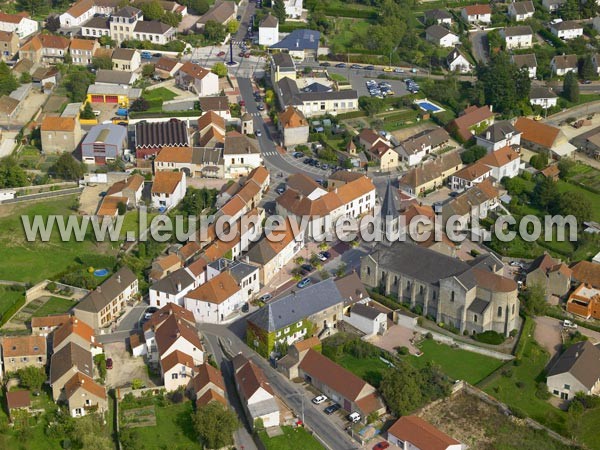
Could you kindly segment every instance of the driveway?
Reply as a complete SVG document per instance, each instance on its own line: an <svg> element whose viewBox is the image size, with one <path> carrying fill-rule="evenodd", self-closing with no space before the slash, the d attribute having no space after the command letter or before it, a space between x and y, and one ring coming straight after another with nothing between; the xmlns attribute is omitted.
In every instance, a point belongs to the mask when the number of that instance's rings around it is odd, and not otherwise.
<svg viewBox="0 0 600 450"><path fill-rule="evenodd" d="M488 44L487 31L481 31L477 32L469 33L469 38L472 43L473 54L475 58L478 62L485 63L488 61Z"/></svg>
<svg viewBox="0 0 600 450"><path fill-rule="evenodd" d="M535 340L551 354L551 360L560 352L562 344L560 320L548 317L538 317L535 319L536 325L534 335Z"/></svg>
<svg viewBox="0 0 600 450"><path fill-rule="evenodd" d="M383 336L379 335L372 337L369 341L376 346L388 351L393 354L397 354L395 348L404 346L408 348L411 354L417 354L421 351L413 345L410 341L415 334L414 330L408 328L401 325L392 325Z"/></svg>
<svg viewBox="0 0 600 450"><path fill-rule="evenodd" d="M106 357L113 359L113 369L107 370L106 384L108 388L130 387L132 379L140 379L149 387L155 386L155 383L150 380L143 357L135 358L127 351L125 342L118 342L104 345Z"/></svg>

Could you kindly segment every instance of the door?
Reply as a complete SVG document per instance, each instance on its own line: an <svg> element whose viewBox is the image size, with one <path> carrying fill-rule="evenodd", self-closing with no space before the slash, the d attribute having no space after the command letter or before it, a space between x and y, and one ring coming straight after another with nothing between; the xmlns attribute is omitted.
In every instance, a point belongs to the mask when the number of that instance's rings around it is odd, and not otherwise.
<svg viewBox="0 0 600 450"><path fill-rule="evenodd" d="M345 399L344 398L343 406L345 411L352 412L351 409L351 404L349 400Z"/></svg>
<svg viewBox="0 0 600 450"><path fill-rule="evenodd" d="M97 156L95 158L95 164L101 165L105 165L106 161L106 159L105 157Z"/></svg>
<svg viewBox="0 0 600 450"><path fill-rule="evenodd" d="M92 103L103 103L104 101L104 96L100 95L92 95L91 98Z"/></svg>
<svg viewBox="0 0 600 450"><path fill-rule="evenodd" d="M118 103L118 96L110 95L106 95L105 98L105 102L108 103L114 103L114 104Z"/></svg>

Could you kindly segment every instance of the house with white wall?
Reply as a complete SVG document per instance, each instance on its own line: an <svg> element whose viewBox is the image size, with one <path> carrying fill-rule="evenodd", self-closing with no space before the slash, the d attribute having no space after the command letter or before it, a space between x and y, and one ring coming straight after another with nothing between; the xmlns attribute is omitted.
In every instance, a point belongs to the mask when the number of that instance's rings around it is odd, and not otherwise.
<svg viewBox="0 0 600 450"><path fill-rule="evenodd" d="M537 72L537 59L535 53L527 54L511 55L511 61L520 69L524 69L528 71L529 76L530 80L536 78Z"/></svg>
<svg viewBox="0 0 600 450"><path fill-rule="evenodd" d="M362 303L357 303L352 305L348 312L342 316L343 321L344 321L362 332L367 336L372 336L385 333L387 329L387 314L381 310L374 307L368 304Z"/></svg>
<svg viewBox="0 0 600 450"><path fill-rule="evenodd" d="M177 315L171 314L161 323L159 327L154 333L154 342L156 346L156 353L150 352L150 355L157 357L159 362L169 356L173 352L178 351L191 356L195 366L204 363L204 349L195 326L186 321L178 319Z"/></svg>
<svg viewBox="0 0 600 450"><path fill-rule="evenodd" d="M505 42L505 48L508 50L516 49L529 48L532 46L533 32L530 26L526 25L522 26L507 27L501 30L500 33L503 38Z"/></svg>
<svg viewBox="0 0 600 450"><path fill-rule="evenodd" d="M523 21L532 18L535 12L535 8L532 1L527 0L525 1L511 2L508 7L508 16L513 20L517 22Z"/></svg>
<svg viewBox="0 0 600 450"><path fill-rule="evenodd" d="M155 174L151 190L152 206L157 209L166 211L177 205L183 198L187 189L185 172L174 172L160 171Z"/></svg>
<svg viewBox="0 0 600 450"><path fill-rule="evenodd" d="M530 104L533 106L539 106L545 109L551 108L556 106L558 102L558 96L553 92L551 88L544 86L532 86L530 90Z"/></svg>
<svg viewBox="0 0 600 450"><path fill-rule="evenodd" d="M79 27L89 20L94 17L97 12L97 8L93 0L80 0L75 3L65 12L59 15L60 25L63 28L74 28Z"/></svg>
<svg viewBox="0 0 600 450"><path fill-rule="evenodd" d="M582 341L571 346L559 356L555 363L549 369L546 383L549 391L554 395L564 400L570 400L574 398L577 393L582 392L587 395L598 395L600 392L600 349L588 341Z"/></svg>
<svg viewBox="0 0 600 450"><path fill-rule="evenodd" d="M563 40L567 40L574 39L578 37L583 36L583 25L578 22L571 20L567 20L555 19L550 25L550 30L552 34L559 38Z"/></svg>
<svg viewBox="0 0 600 450"><path fill-rule="evenodd" d="M165 357L160 360L161 375L164 383L164 388L168 391L174 391L180 388L186 388L192 380L194 376L194 370L195 364L192 356L179 350L175 350Z"/></svg>
<svg viewBox="0 0 600 450"><path fill-rule="evenodd" d="M37 32L39 28L38 22L31 19L27 12L21 12L17 14L7 14L0 11L0 31L11 32L15 32L20 39L25 38Z"/></svg>
<svg viewBox="0 0 600 450"><path fill-rule="evenodd" d="M440 25L434 24L426 29L426 40L435 44L441 47L448 48L453 47L459 44L460 40L458 36L451 32L446 28Z"/></svg>
<svg viewBox="0 0 600 450"><path fill-rule="evenodd" d="M467 446L447 435L429 423L417 416L410 415L399 418L389 429L387 433L387 439L389 443L405 450L422 450L435 448L437 450L466 450Z"/></svg>
<svg viewBox="0 0 600 450"><path fill-rule="evenodd" d="M515 129L510 121L498 121L491 125L482 133L475 136L477 145L484 147L489 152L496 151L508 146L520 146L520 139L522 133Z"/></svg>
<svg viewBox="0 0 600 450"><path fill-rule="evenodd" d="M572 54L570 55L558 55L553 57L551 61L551 70L554 75L559 76L563 76L570 72L577 72L578 68L578 59L577 55Z"/></svg>
<svg viewBox="0 0 600 450"><path fill-rule="evenodd" d="M260 149L256 140L249 137L236 131L230 131L225 136L225 140L223 152L224 173L226 178L237 178L249 174L249 172L258 167L263 165L263 161Z"/></svg>
<svg viewBox="0 0 600 450"><path fill-rule="evenodd" d="M284 0L284 4L285 8L286 16L293 19L299 19L302 15L303 4L303 0Z"/></svg>
<svg viewBox="0 0 600 450"><path fill-rule="evenodd" d="M191 62L185 62L180 68L175 77L176 85L182 89L194 92L200 97L211 96L215 95L219 93L219 85L218 76L209 70Z"/></svg>
<svg viewBox="0 0 600 450"><path fill-rule="evenodd" d="M270 46L278 42L279 40L279 21L274 15L268 14L262 21L259 26L259 45Z"/></svg>
<svg viewBox="0 0 600 450"><path fill-rule="evenodd" d="M461 11L461 16L464 20L470 24L478 23L483 24L487 24L491 23L491 18L492 10L490 4L477 4L465 6Z"/></svg>
<svg viewBox="0 0 600 450"><path fill-rule="evenodd" d="M149 300L150 306L158 307L166 305L168 303L175 303L180 306L184 306L184 298L187 293L194 289L204 281L204 274L198 279L195 278L190 269L186 267L182 267L151 285L149 289Z"/></svg>

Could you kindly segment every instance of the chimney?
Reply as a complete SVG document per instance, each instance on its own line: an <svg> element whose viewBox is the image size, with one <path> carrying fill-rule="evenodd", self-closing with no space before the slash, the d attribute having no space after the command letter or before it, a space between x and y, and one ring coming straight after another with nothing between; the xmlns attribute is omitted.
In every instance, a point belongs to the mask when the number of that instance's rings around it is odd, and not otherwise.
<svg viewBox="0 0 600 450"><path fill-rule="evenodd" d="M85 381L85 379L83 378L81 378L80 384L83 385Z"/></svg>
<svg viewBox="0 0 600 450"><path fill-rule="evenodd" d="M101 286L99 286L96 288L97 292L101 293L102 291Z"/></svg>
<svg viewBox="0 0 600 450"><path fill-rule="evenodd" d="M78 323L78 319L76 317L73 321L74 324L77 324Z"/></svg>
<svg viewBox="0 0 600 450"><path fill-rule="evenodd" d="M178 281L177 284L177 291L180 292L181 292L182 289L182 285L180 281Z"/></svg>
<svg viewBox="0 0 600 450"><path fill-rule="evenodd" d="M117 283L121 284L119 283L121 283L121 278L120 274L118 275L117 276Z"/></svg>
<svg viewBox="0 0 600 450"><path fill-rule="evenodd" d="M492 132L488 131L486 133L486 139L489 140L491 139L491 133Z"/></svg>
<svg viewBox="0 0 600 450"><path fill-rule="evenodd" d="M178 329L176 333L176 338L179 338L180 337L180 333Z"/></svg>
<svg viewBox="0 0 600 450"><path fill-rule="evenodd" d="M576 360L579 356L579 352L576 352L575 356Z"/></svg>

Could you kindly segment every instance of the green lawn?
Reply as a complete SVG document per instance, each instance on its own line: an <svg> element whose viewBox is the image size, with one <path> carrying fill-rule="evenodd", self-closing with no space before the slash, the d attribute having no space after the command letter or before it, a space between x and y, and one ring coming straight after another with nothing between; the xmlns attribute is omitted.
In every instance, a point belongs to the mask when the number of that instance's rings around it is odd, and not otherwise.
<svg viewBox="0 0 600 450"><path fill-rule="evenodd" d="M579 193L584 197L588 199L592 205L592 219L596 221L600 221L600 195L589 191L571 183L566 182L560 179L557 183L558 190L562 193L565 192L575 192Z"/></svg>
<svg viewBox="0 0 600 450"><path fill-rule="evenodd" d="M158 88L144 91L143 97L148 101L155 100L169 101L174 99L178 95L172 91L168 89L163 87Z"/></svg>
<svg viewBox="0 0 600 450"><path fill-rule="evenodd" d="M133 231L137 237L139 234L139 210L133 210L127 212L124 217L123 222L120 233L121 238L125 238L128 231ZM146 214L147 220L145 228L149 227L152 220L158 213L153 212Z"/></svg>
<svg viewBox="0 0 600 450"><path fill-rule="evenodd" d="M324 448L305 428L295 428L288 426L283 426L282 429L284 434L271 438L268 437L266 432L263 431L259 433L259 437L264 445L266 450L296 450L300 449L305 450L321 450Z"/></svg>
<svg viewBox="0 0 600 450"><path fill-rule="evenodd" d="M0 318L5 312L9 308L16 302L24 296L24 290L13 290L6 286L0 286Z"/></svg>
<svg viewBox="0 0 600 450"><path fill-rule="evenodd" d="M328 37L329 45L335 48L346 49L350 49L354 47L361 47L356 43L360 43L366 37L370 24L368 20L362 19L339 18L334 20L334 32ZM345 4L344 7L349 6Z"/></svg>
<svg viewBox="0 0 600 450"><path fill-rule="evenodd" d="M66 242L61 242L58 230L53 233L49 242L41 242L38 238L33 242L27 242L21 218L22 214L30 217L30 223L35 215L41 215L45 219L51 214L68 216L73 212L69 208L76 196L67 196L47 201L0 207L0 211L4 208L13 208L10 215L0 218L0 260L7 262L0 266L0 279L28 282L34 283L53 276L65 270L76 262L77 257L86 254L104 254L117 255L118 243L95 244L88 240L77 242L73 240Z"/></svg>
<svg viewBox="0 0 600 450"><path fill-rule="evenodd" d="M183 449L200 448L198 444L192 421L193 415L192 402L187 401L177 404L171 404L167 406L155 406L157 426L141 427L130 428L135 431L136 440L140 448L148 449L152 448L157 449L166 448Z"/></svg>
<svg viewBox="0 0 600 450"><path fill-rule="evenodd" d="M333 81L342 82L346 82L347 80L347 78L342 75L336 73L333 73L329 74L329 76Z"/></svg>
<svg viewBox="0 0 600 450"><path fill-rule="evenodd" d="M503 364L503 362L494 358L464 350L455 348L430 340L425 340L419 345L423 355L419 357L413 356L408 357L407 360L414 366L419 368L423 367L430 361L440 366L443 371L451 378L456 380L460 379L475 385L489 375Z"/></svg>
<svg viewBox="0 0 600 450"><path fill-rule="evenodd" d="M356 375L367 381L369 383L376 387L378 387L384 372L390 367L377 357L357 358L352 355L346 353L336 362Z"/></svg>
<svg viewBox="0 0 600 450"><path fill-rule="evenodd" d="M581 183L585 185L600 191L600 171L588 165L580 163L577 163L572 170L572 174L571 174L569 179L575 182Z"/></svg>
<svg viewBox="0 0 600 450"><path fill-rule="evenodd" d="M595 450L600 450L600 439L598 439L598 427L600 423L600 407L595 409L586 411L581 417L578 432L579 439L590 449Z"/></svg>
<svg viewBox="0 0 600 450"><path fill-rule="evenodd" d="M37 310L31 317L41 317L56 314L60 314L68 312L77 302L71 300L58 297L51 297L48 301Z"/></svg>

